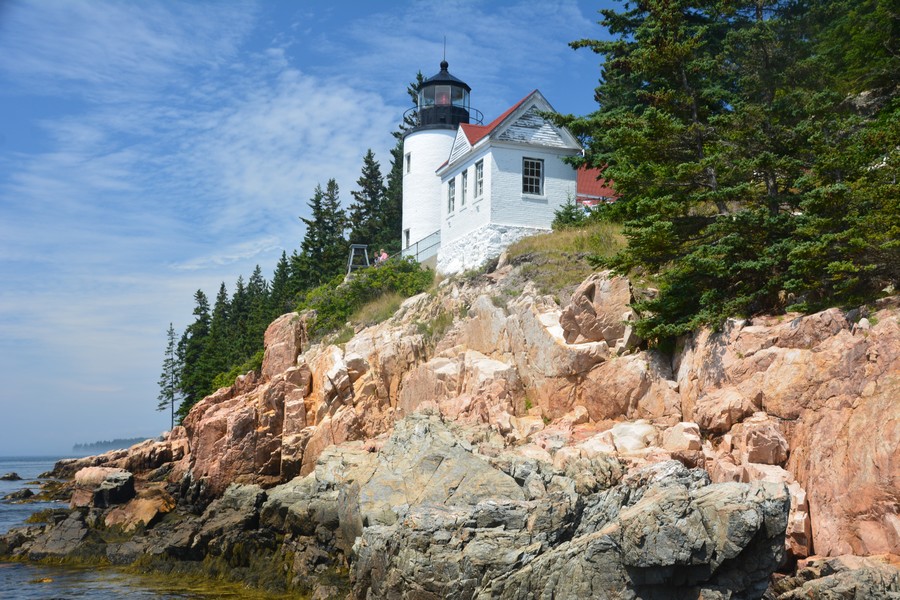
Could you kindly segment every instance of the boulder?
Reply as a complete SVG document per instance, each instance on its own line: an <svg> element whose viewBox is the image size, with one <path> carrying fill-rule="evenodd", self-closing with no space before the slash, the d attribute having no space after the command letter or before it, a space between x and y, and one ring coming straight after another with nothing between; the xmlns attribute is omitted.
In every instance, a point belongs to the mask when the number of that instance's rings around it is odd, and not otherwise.
<svg viewBox="0 0 900 600"><path fill-rule="evenodd" d="M22 479L16 472L10 472L0 476L0 481L18 481Z"/></svg>
<svg viewBox="0 0 900 600"><path fill-rule="evenodd" d="M283 372L294 365L303 348L306 337L305 319L297 313L288 313L280 317L271 323L266 330L264 337L265 352L261 371L263 380L268 380Z"/></svg>
<svg viewBox="0 0 900 600"><path fill-rule="evenodd" d="M631 285L627 278L613 275L608 271L592 274L573 293L570 304L565 307L560 316L560 323L567 343L575 343L605 341L611 348L619 340L623 338L626 332L626 321L630 320L632 313L630 306L632 299ZM632 346L637 342L631 335L628 344Z"/></svg>
<svg viewBox="0 0 900 600"><path fill-rule="evenodd" d="M4 501L9 502L21 502L31 499L35 494L30 488L24 488L5 495L3 498Z"/></svg>
<svg viewBox="0 0 900 600"><path fill-rule="evenodd" d="M736 450L739 454L741 463L758 463L770 465L782 465L787 461L789 448L788 443L781 431L777 420L764 413L756 413L734 427L730 433L736 441Z"/></svg>
<svg viewBox="0 0 900 600"><path fill-rule="evenodd" d="M131 532L140 527L146 527L152 525L157 519L174 510L176 504L175 499L162 488L157 486L143 490L126 504L115 507L105 514L104 522L107 527L118 527L125 532Z"/></svg>
<svg viewBox="0 0 900 600"><path fill-rule="evenodd" d="M867 557L846 555L832 558L816 558L804 562L794 576L780 578L773 583L766 597L775 600L806 600L812 598L845 599L882 599L887 600L900 598L900 557L893 555L886 555Z"/></svg>
<svg viewBox="0 0 900 600"><path fill-rule="evenodd" d="M662 434L662 440L661 444L664 449L671 452L696 451L701 450L702 446L699 426L695 423L682 422L674 425L666 429Z"/></svg>
<svg viewBox="0 0 900 600"><path fill-rule="evenodd" d="M88 507L105 508L128 501L135 496L134 478L133 474L123 469L108 467L86 467L76 472L74 480L74 489L70 504L73 508L78 507Z"/></svg>

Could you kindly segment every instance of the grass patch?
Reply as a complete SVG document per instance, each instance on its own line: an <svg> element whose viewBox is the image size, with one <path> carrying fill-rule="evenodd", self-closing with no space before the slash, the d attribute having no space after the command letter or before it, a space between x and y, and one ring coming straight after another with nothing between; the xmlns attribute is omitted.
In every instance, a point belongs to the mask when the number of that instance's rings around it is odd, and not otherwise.
<svg viewBox="0 0 900 600"><path fill-rule="evenodd" d="M584 227L568 228L558 231L526 237L510 246L508 250L509 259L512 260L525 254L536 253L547 254L552 253L569 254L584 254L601 257L610 257L626 246L626 240L622 233L622 225L606 222L598 222Z"/></svg>
<svg viewBox="0 0 900 600"><path fill-rule="evenodd" d="M350 321L355 324L366 326L376 325L386 320L395 314L406 297L396 292L389 292L368 302L362 306L351 315Z"/></svg>
<svg viewBox="0 0 900 600"><path fill-rule="evenodd" d="M446 332L452 326L457 315L454 311L448 310L442 310L435 318L428 322L416 322L417 332L425 338L426 345L434 346ZM461 307L458 314L459 317L464 317L467 311L466 307Z"/></svg>
<svg viewBox="0 0 900 600"><path fill-rule="evenodd" d="M553 294L566 301L571 290L597 269L591 264L614 255L627 245L620 225L606 222L600 222L577 228L568 228L550 233L526 237L512 245L508 250L510 263L522 265L522 276L533 281L541 294Z"/></svg>

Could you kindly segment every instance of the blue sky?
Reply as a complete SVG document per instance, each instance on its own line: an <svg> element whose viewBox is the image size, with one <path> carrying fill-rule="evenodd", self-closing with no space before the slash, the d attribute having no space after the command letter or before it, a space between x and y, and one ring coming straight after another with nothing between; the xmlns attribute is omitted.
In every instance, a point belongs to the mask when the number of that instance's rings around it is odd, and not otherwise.
<svg viewBox="0 0 900 600"><path fill-rule="evenodd" d="M602 35L596 12L604 3L571 0L471 1L140 2L88 0L7 1L0 3L0 363L4 379L0 396L0 455L65 453L77 442L157 434L168 427L168 415L155 411L158 379L169 321L181 332L191 319L193 292L200 287L212 298L223 280L229 287L258 264L269 279L282 250L293 251L303 237L302 217L315 185L335 177L347 204L367 148L372 148L386 173L394 128L409 104L405 89L419 69L428 77L438 71L445 34L450 71L472 86L472 104L490 120L537 87L559 111L583 114L594 110L593 91L600 72L596 55L567 48L569 40Z"/></svg>

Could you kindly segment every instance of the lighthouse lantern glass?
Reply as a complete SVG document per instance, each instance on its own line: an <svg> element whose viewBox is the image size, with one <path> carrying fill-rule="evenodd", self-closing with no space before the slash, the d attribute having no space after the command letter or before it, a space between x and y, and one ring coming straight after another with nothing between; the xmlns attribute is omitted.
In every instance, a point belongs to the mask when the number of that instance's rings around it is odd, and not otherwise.
<svg viewBox="0 0 900 600"><path fill-rule="evenodd" d="M451 88L449 85L440 85L435 87L435 104L439 106L449 106L451 102L450 92Z"/></svg>

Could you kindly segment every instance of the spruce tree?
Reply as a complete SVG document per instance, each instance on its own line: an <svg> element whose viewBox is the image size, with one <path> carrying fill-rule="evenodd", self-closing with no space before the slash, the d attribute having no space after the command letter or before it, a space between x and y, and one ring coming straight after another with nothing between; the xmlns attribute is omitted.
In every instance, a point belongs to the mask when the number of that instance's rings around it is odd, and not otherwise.
<svg viewBox="0 0 900 600"><path fill-rule="evenodd" d="M233 333L230 323L232 316L232 306L229 300L226 285L222 281L211 313L208 340L201 357L201 361L205 367L214 377L220 373L228 370L234 359L231 353ZM211 377L205 394L213 393Z"/></svg>
<svg viewBox="0 0 900 600"><path fill-rule="evenodd" d="M324 191L318 184L308 205L312 211L309 219L300 217L307 229L301 244L301 252L292 256L291 267L291 278L298 291L307 290L326 282L345 271L348 255L348 245L344 235L347 225L347 217L340 204L338 185L334 179L329 179Z"/></svg>
<svg viewBox="0 0 900 600"><path fill-rule="evenodd" d="M815 138L851 130L832 121L836 98L825 63L813 68L821 33L806 3L790 0L629 3L624 11L603 10L603 23L614 37L611 41L580 40L572 46L589 48L604 56L601 82L595 93L600 109L587 117L562 117L558 119L587 143L586 164L606 169L622 199L607 212L624 220L628 247L609 264L624 272L638 269L653 276L661 291L657 297L634 305L643 315L637 329L651 339L679 335L706 323L719 323L727 317L783 310L792 289L810 296L796 265L801 229L812 223L818 210L811 199L820 195L812 178L824 145ZM840 261L830 261L832 270L840 272ZM846 224L828 226L847 232ZM842 2L825 2L835 9Z"/></svg>
<svg viewBox="0 0 900 600"><path fill-rule="evenodd" d="M298 290L291 288L290 275L290 268L286 252L283 251L273 274L269 298L269 308L268 321L271 321L293 308L294 296Z"/></svg>
<svg viewBox="0 0 900 600"><path fill-rule="evenodd" d="M249 308L248 335L248 344L245 350L244 360L248 359L259 349L263 347L265 331L271 321L270 314L270 293L268 283L263 276L260 266L257 264L247 283L247 292Z"/></svg>
<svg viewBox="0 0 900 600"><path fill-rule="evenodd" d="M350 192L354 200L349 209L349 223L350 227L349 242L356 244L364 244L375 246L382 241L381 230L384 207L385 187L379 164L375 159L374 154L370 148L364 157L362 171L360 177L357 181L358 190Z"/></svg>
<svg viewBox="0 0 900 600"><path fill-rule="evenodd" d="M252 345L250 337L250 301L248 291L241 274L235 283L235 288L231 300L231 308L228 320L229 335L230 341L228 352L229 358L229 366L238 365L245 361Z"/></svg>
<svg viewBox="0 0 900 600"><path fill-rule="evenodd" d="M178 388L183 399L177 411L179 421L187 415L191 407L204 397L208 391L215 374L202 359L208 342L210 325L209 302L202 290L197 290L194 295L195 305L193 312L195 319L184 331L176 349L177 362L181 365Z"/></svg>
<svg viewBox="0 0 900 600"><path fill-rule="evenodd" d="M162 367L162 371L158 382L159 390L157 411L162 411L168 409L170 413L170 428L174 426L174 407L179 395L179 376L181 369L176 352L176 333L171 322L167 331L167 342Z"/></svg>

